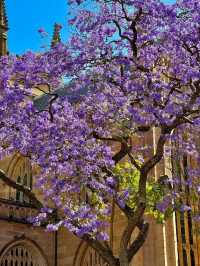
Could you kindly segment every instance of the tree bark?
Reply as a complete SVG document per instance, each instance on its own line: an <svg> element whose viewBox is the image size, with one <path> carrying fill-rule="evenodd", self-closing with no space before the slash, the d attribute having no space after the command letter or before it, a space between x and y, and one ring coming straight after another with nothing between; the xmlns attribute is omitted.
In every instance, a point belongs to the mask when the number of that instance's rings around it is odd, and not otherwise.
<svg viewBox="0 0 200 266"><path fill-rule="evenodd" d="M120 266L129 266L128 253L126 249L124 248L123 248L120 253L119 262L120 262Z"/></svg>

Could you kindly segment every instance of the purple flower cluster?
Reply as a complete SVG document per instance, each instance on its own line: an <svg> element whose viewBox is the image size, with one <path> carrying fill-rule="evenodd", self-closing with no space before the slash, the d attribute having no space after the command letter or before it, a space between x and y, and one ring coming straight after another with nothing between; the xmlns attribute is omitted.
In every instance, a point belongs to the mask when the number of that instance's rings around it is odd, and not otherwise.
<svg viewBox="0 0 200 266"><path fill-rule="evenodd" d="M121 5L121 1L112 1L108 3L100 0L96 2L96 8L92 10L82 6L82 1L71 1L71 5L78 4L75 16L69 21L75 30L67 45L61 44L42 54L27 53L20 57L14 56L0 57L0 158L16 152L29 157L33 165L39 166L39 172L36 178L36 187L43 192L45 206L54 206L62 216L61 221L49 224L46 230L56 230L62 225L80 237L86 234L101 240L107 240L107 236L104 232L105 227L110 219L112 199L124 210L129 196L129 190L120 190L118 179L112 171L116 161L116 150L119 151L116 139L132 139L136 137L140 141L132 144L135 158L143 165L152 150L153 142L145 143L147 129L158 128L165 135L166 149L165 155L169 160L177 149L179 156L173 156L178 162L181 156L192 156L198 163L200 159L198 138L200 130L200 74L199 70L200 58L200 37L199 33L200 11L200 2L193 0L179 0L175 5L167 5L155 0L130 0ZM157 209L164 214L174 201L185 199L186 189L178 190L181 185L199 197L200 192L199 169L197 164L163 184L163 200L157 203ZM35 219L36 225L48 219L52 210L45 207ZM41 102L45 101L45 107L39 108L33 103L38 92L43 93ZM64 93L58 95L59 86L64 86ZM183 205L179 210L188 211L191 207ZM41 35L45 34L45 29L38 29ZM112 135L115 145L111 143ZM171 192L165 187L170 186ZM76 97L70 97L70 93ZM184 174L187 178L183 179Z"/></svg>

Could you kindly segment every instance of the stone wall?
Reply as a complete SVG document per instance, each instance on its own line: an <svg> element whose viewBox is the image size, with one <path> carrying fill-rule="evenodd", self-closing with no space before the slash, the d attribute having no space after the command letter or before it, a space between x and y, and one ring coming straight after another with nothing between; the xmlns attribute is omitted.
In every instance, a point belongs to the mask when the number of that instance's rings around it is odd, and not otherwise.
<svg viewBox="0 0 200 266"><path fill-rule="evenodd" d="M38 249L38 254L41 254L45 261L47 261L47 266L55 266L55 243L54 239L55 239L54 233L50 233L44 232L43 228L36 228L30 225L16 223L0 220L0 258L5 249L14 244L14 243L23 242L23 245L31 246L30 245L31 242L33 248L34 246L37 251Z"/></svg>
<svg viewBox="0 0 200 266"><path fill-rule="evenodd" d="M165 226L156 224L151 218L147 218L151 224L149 234L145 243L143 247L134 258L131 266L178 266L178 260L176 252L176 239L174 236L174 230L173 219L167 222ZM104 266L104 264L88 264L88 261L94 261L93 257L87 260L87 256L95 256L88 250L90 249L87 244L81 241L70 233L63 229L58 232L58 266ZM116 207L114 220L113 225L113 242L112 244L115 255L119 254L118 253L119 247L119 242L126 222L125 219L118 209ZM84 262L87 261L87 264Z"/></svg>

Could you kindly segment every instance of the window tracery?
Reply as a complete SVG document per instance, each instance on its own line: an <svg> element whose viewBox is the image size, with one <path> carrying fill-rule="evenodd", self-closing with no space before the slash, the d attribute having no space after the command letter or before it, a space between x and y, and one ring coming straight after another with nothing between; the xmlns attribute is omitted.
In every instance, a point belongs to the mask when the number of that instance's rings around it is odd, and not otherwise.
<svg viewBox="0 0 200 266"><path fill-rule="evenodd" d="M109 266L108 263L106 263L102 257L93 249L89 247L87 250L83 260L81 266Z"/></svg>
<svg viewBox="0 0 200 266"><path fill-rule="evenodd" d="M25 240L21 240L13 243L4 250L0 257L0 266L47 266L47 262L46 261L39 249L31 242L33 241Z"/></svg>
<svg viewBox="0 0 200 266"><path fill-rule="evenodd" d="M25 246L23 246L18 245L13 247L9 250L7 252L2 259L1 262L0 266L41 266L38 261Z"/></svg>

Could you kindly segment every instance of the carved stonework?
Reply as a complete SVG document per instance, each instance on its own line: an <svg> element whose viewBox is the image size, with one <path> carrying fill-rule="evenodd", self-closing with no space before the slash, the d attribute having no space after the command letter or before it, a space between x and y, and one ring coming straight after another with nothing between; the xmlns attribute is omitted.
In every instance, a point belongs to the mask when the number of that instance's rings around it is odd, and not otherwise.
<svg viewBox="0 0 200 266"><path fill-rule="evenodd" d="M83 263L79 266L109 266L97 252L93 249L89 247L87 250L82 262Z"/></svg>
<svg viewBox="0 0 200 266"><path fill-rule="evenodd" d="M23 223L28 223L28 218L36 216L38 212L33 206L30 206L30 204L20 203L15 202L12 200L10 200L0 199L0 219L5 220L18 222Z"/></svg>
<svg viewBox="0 0 200 266"><path fill-rule="evenodd" d="M27 240L23 240L19 241L16 241L7 247L3 252L0 257L0 266L47 266L47 263L43 256L41 252L31 241Z"/></svg>
<svg viewBox="0 0 200 266"><path fill-rule="evenodd" d="M8 54L7 53L7 37L8 25L8 21L5 8L5 2L4 0L0 0L0 56Z"/></svg>
<svg viewBox="0 0 200 266"><path fill-rule="evenodd" d="M83 242L82 241L77 250L77 255L76 253L75 259L73 263L73 266L109 266L99 254L93 249L86 244L88 243Z"/></svg>

